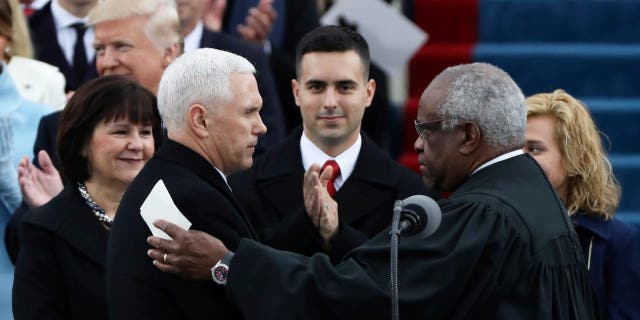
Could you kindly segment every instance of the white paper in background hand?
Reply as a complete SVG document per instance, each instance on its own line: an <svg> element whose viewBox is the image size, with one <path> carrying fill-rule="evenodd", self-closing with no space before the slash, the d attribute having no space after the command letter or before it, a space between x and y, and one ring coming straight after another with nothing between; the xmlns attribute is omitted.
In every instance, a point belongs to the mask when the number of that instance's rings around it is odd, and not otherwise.
<svg viewBox="0 0 640 320"><path fill-rule="evenodd" d="M398 12L395 8L381 0L342 0L336 1L321 19L322 25L338 25L342 22L355 27L358 32L366 39L370 48L371 59L380 67L391 76L402 71L416 51L427 41L428 35L411 21Z"/></svg>
<svg viewBox="0 0 640 320"><path fill-rule="evenodd" d="M140 208L141 215L154 236L160 237L166 239L171 239L166 233L153 225L153 222L159 219L165 220L175 224L185 230L189 230L191 223L179 210L175 205L167 189L162 180L159 180L149 194Z"/></svg>

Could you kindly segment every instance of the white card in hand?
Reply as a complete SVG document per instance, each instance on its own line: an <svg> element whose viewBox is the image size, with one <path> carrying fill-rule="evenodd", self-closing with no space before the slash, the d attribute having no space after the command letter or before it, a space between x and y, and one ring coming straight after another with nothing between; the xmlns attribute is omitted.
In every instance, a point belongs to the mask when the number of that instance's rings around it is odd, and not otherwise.
<svg viewBox="0 0 640 320"><path fill-rule="evenodd" d="M162 180L159 180L149 194L140 208L141 215L154 236L160 237L166 239L171 239L171 237L161 230L153 225L153 222L159 219L162 219L177 225L185 230L189 230L191 223L179 210L175 205L167 189Z"/></svg>

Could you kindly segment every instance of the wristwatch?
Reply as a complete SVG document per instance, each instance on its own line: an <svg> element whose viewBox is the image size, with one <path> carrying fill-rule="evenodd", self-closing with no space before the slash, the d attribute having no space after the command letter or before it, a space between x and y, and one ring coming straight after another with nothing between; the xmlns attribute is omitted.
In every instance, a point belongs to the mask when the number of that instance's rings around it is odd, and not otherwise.
<svg viewBox="0 0 640 320"><path fill-rule="evenodd" d="M230 263L234 254L233 252L229 251L226 255L211 268L211 273L213 281L221 285L226 285L229 268Z"/></svg>

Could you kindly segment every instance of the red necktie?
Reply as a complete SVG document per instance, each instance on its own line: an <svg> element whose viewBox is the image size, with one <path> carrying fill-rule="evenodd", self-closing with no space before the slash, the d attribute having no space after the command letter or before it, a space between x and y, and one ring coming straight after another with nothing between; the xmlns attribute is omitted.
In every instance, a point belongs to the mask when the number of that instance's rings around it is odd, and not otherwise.
<svg viewBox="0 0 640 320"><path fill-rule="evenodd" d="M334 160L329 160L324 163L322 167L322 172L327 166L331 166L333 168L331 177L329 179L327 183L327 190L329 194L329 195L333 197L336 192L335 186L334 184L335 180L340 174L340 169L338 163Z"/></svg>
<svg viewBox="0 0 640 320"><path fill-rule="evenodd" d="M28 4L24 6L23 11L24 14L27 18L33 15L35 11L35 9L29 5Z"/></svg>

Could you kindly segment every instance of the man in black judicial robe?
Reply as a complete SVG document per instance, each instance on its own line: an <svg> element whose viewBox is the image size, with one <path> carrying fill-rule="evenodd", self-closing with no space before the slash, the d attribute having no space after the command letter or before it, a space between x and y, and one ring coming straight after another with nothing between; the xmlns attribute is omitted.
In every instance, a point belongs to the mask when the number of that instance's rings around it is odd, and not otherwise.
<svg viewBox="0 0 640 320"><path fill-rule="evenodd" d="M504 71L483 62L449 68L436 77L422 95L416 125L419 136L415 143L420 158L422 175L426 184L440 190L453 191L451 198L439 201L443 213L440 228L430 236L419 235L399 239L399 309L401 319L598 319L589 277L577 238L563 206L541 169L531 157L522 153L526 123L526 109L522 92ZM384 231L346 256L340 264L332 266L326 256L319 254L308 257L276 250L249 240L242 239L234 254L225 248L219 240L201 232L181 230L161 220L157 225L172 235L174 242L152 237L148 242L157 248L149 253L161 270L204 279L209 268L225 257L224 263L228 263L227 294L247 319L390 319L389 252L389 234ZM168 264L157 263L164 251L179 258ZM318 193L316 201L332 201L324 193Z"/></svg>

